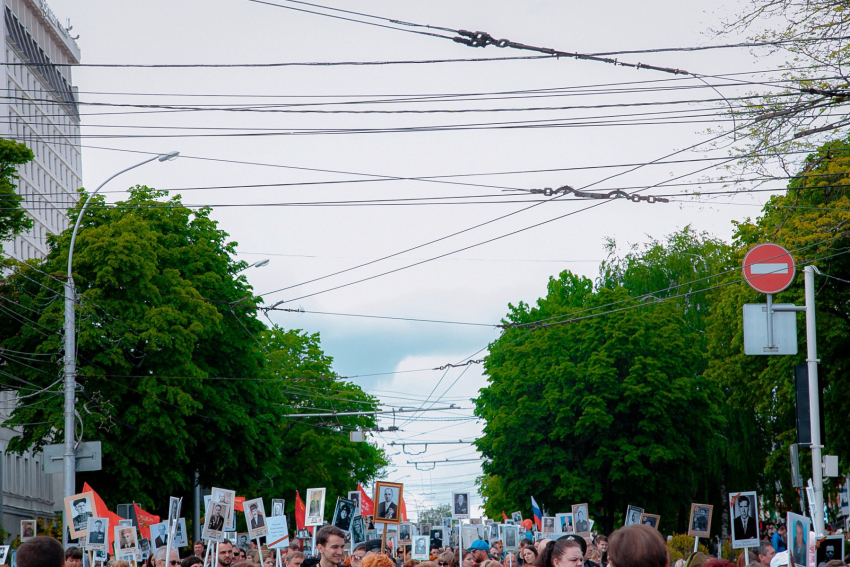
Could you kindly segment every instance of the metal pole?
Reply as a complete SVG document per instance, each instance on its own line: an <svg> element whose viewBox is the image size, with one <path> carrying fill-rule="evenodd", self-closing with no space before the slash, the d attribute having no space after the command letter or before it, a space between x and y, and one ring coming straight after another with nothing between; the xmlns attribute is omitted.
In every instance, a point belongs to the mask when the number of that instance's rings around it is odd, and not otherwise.
<svg viewBox="0 0 850 567"><path fill-rule="evenodd" d="M767 333L768 349L772 349L774 347L773 320L773 294L766 294L766 300L767 304L766 308L767 314Z"/></svg>
<svg viewBox="0 0 850 567"><path fill-rule="evenodd" d="M193 512L193 529L194 533L193 542L201 541L201 523L200 514L201 488L199 482L199 474L196 470L195 474Z"/></svg>
<svg viewBox="0 0 850 567"><path fill-rule="evenodd" d="M821 538L824 534L823 494L822 445L820 426L819 388L817 358L816 326L814 277L816 268L810 265L804 268L804 278L806 317L807 354L808 376L811 434L812 464L814 503L814 514L813 521L816 534Z"/></svg>
<svg viewBox="0 0 850 567"><path fill-rule="evenodd" d="M164 161L176 158L179 152L172 152L152 157L120 171L105 180L93 193L89 194L78 215L72 233L68 256L67 279L64 287L65 295L64 324L64 416L63 485L64 497L75 495L75 426L74 422L75 408L76 349L75 336L75 290L72 273L72 265L75 241L85 212L93 197L112 179L130 170L155 160ZM67 543L67 534L69 518L63 518L63 542Z"/></svg>

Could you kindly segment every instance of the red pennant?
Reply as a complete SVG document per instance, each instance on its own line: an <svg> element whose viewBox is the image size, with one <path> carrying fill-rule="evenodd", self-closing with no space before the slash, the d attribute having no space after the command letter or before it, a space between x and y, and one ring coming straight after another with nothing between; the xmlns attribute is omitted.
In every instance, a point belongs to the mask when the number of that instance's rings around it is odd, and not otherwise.
<svg viewBox="0 0 850 567"><path fill-rule="evenodd" d="M305 521L306 509L298 491L296 491L295 504L295 515L296 525L298 530L303 530L305 527Z"/></svg>
<svg viewBox="0 0 850 567"><path fill-rule="evenodd" d="M374 502L368 495L363 488L362 485L358 484L358 490L360 493L360 499L361 515L366 516L372 516L374 513Z"/></svg>

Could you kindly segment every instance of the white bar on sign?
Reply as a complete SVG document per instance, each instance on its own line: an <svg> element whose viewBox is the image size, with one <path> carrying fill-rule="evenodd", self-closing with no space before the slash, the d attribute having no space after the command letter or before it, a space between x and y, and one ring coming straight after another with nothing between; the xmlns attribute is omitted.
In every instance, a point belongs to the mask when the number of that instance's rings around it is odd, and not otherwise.
<svg viewBox="0 0 850 567"><path fill-rule="evenodd" d="M788 274L789 265L785 263L758 263L750 265L750 272L755 275L772 274Z"/></svg>

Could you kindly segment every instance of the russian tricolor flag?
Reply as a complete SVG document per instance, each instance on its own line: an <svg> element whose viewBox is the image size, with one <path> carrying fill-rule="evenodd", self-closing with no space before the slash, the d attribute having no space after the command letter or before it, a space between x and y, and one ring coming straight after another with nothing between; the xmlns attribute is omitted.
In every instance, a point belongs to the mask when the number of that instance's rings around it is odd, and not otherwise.
<svg viewBox="0 0 850 567"><path fill-rule="evenodd" d="M534 523L536 526L538 531L542 531L542 513L540 508L532 495L531 499L533 518Z"/></svg>

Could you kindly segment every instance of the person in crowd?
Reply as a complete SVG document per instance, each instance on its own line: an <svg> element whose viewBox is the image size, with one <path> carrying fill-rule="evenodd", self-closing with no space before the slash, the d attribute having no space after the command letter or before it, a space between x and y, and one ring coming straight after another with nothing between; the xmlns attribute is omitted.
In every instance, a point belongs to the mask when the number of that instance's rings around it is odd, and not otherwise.
<svg viewBox="0 0 850 567"><path fill-rule="evenodd" d="M124 560L116 560L118 561L114 561L111 565L111 567L130 567L130 565L128 561Z"/></svg>
<svg viewBox="0 0 850 567"><path fill-rule="evenodd" d="M704 563L702 567L733 567L736 565L732 561L721 559L716 558L712 558Z"/></svg>
<svg viewBox="0 0 850 567"><path fill-rule="evenodd" d="M496 560L491 559L485 562L483 567L502 567L500 562Z"/></svg>
<svg viewBox="0 0 850 567"><path fill-rule="evenodd" d="M549 542L554 541L551 539L546 538L539 540L536 544L536 548L538 552L538 557L542 550Z"/></svg>
<svg viewBox="0 0 850 567"><path fill-rule="evenodd" d="M204 560L205 554L205 547L203 541L195 541L193 547L194 555Z"/></svg>
<svg viewBox="0 0 850 567"><path fill-rule="evenodd" d="M380 553L374 553L370 554L367 554L361 562L361 567L394 567L392 560L387 556Z"/></svg>
<svg viewBox="0 0 850 567"><path fill-rule="evenodd" d="M430 561L424 561L420 563L419 563L418 567L436 567L436 563L433 563L435 562L428 560Z"/></svg>
<svg viewBox="0 0 850 567"><path fill-rule="evenodd" d="M436 560L438 567L450 567L454 560L455 554L449 551L445 551L439 555Z"/></svg>
<svg viewBox="0 0 850 567"><path fill-rule="evenodd" d="M468 550L464 550L456 554L452 562L452 567L473 567L474 561L474 554Z"/></svg>
<svg viewBox="0 0 850 567"><path fill-rule="evenodd" d="M827 562L826 561L825 567L847 567L847 563L843 561L838 559L834 559Z"/></svg>
<svg viewBox="0 0 850 567"><path fill-rule="evenodd" d="M538 552L536 548L532 545L528 545L520 550L518 559L522 560L523 564L534 565L538 557Z"/></svg>
<svg viewBox="0 0 850 567"><path fill-rule="evenodd" d="M491 546L489 550L488 555L491 559L493 559L499 556L497 548L493 545L494 546Z"/></svg>
<svg viewBox="0 0 850 567"><path fill-rule="evenodd" d="M78 547L74 546L68 548L65 552L65 563L66 567L81 567L83 563L83 551Z"/></svg>
<svg viewBox="0 0 850 567"><path fill-rule="evenodd" d="M190 556L185 558L181 561L180 567L194 567L198 565L203 565L203 559L195 555Z"/></svg>
<svg viewBox="0 0 850 567"><path fill-rule="evenodd" d="M585 567L600 567L601 563L601 553L595 545L588 545L587 551L585 554L585 559L584 563Z"/></svg>
<svg viewBox="0 0 850 567"><path fill-rule="evenodd" d="M519 563L519 559L515 553L507 553L502 561L502 567L517 567Z"/></svg>
<svg viewBox="0 0 850 567"><path fill-rule="evenodd" d="M366 546L366 542L361 542L355 546L350 556L346 560L347 564L351 567L361 567L362 559L367 555Z"/></svg>
<svg viewBox="0 0 850 567"><path fill-rule="evenodd" d="M489 545L483 540L477 539L470 546L469 551L471 551L473 555L473 565L476 567L483 567L484 562L489 559L488 553Z"/></svg>
<svg viewBox="0 0 850 567"><path fill-rule="evenodd" d="M771 542L776 554L777 553L788 550L787 549L786 539L787 531L785 524L780 523L777 528L772 537Z"/></svg>
<svg viewBox="0 0 850 567"><path fill-rule="evenodd" d="M65 556L60 542L54 538L43 536L36 536L24 543L17 550L16 557L16 563L18 567L62 567L65 562Z"/></svg>
<svg viewBox="0 0 850 567"><path fill-rule="evenodd" d="M669 567L669 558L665 542L658 530L644 525L630 525L617 530L609 537L608 548L608 559L610 567Z"/></svg>
<svg viewBox="0 0 850 567"><path fill-rule="evenodd" d="M758 557L753 551L748 551L749 559L750 564L756 567L758 567L759 561ZM743 552L738 555L736 562L737 567L742 567L747 564L747 559Z"/></svg>
<svg viewBox="0 0 850 567"><path fill-rule="evenodd" d="M319 567L336 567L343 562L345 550L345 533L337 527L332 525L325 525L316 532L316 547L319 557Z"/></svg>
<svg viewBox="0 0 850 567"><path fill-rule="evenodd" d="M275 567L276 562L274 554L271 552L264 552L263 559L263 567Z"/></svg>
<svg viewBox="0 0 850 567"><path fill-rule="evenodd" d="M408 559L403 563L403 567L415 567L420 564L420 561L413 559Z"/></svg>
<svg viewBox="0 0 850 567"><path fill-rule="evenodd" d="M539 567L582 567L583 563L584 554L586 550L586 543L582 537L562 537L557 540L551 540L540 550L536 565Z"/></svg>
<svg viewBox="0 0 850 567"><path fill-rule="evenodd" d="M296 551L290 551L285 558L285 567L300 567L303 562L305 558L304 552Z"/></svg>
<svg viewBox="0 0 850 567"><path fill-rule="evenodd" d="M163 547L158 549L157 550L155 556L155 567L179 567L180 563L179 556L176 550L172 549L171 552L170 561L166 561L167 548Z"/></svg>
<svg viewBox="0 0 850 567"><path fill-rule="evenodd" d="M227 539L223 539L218 545L218 567L231 567L234 562L234 547L231 541Z"/></svg>
<svg viewBox="0 0 850 567"><path fill-rule="evenodd" d="M758 562L765 566L769 567L771 559L772 559L776 552L772 544L768 541L762 540L759 545L757 552Z"/></svg>

